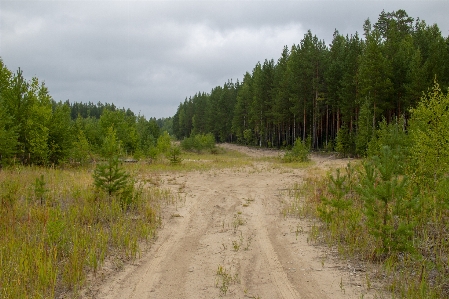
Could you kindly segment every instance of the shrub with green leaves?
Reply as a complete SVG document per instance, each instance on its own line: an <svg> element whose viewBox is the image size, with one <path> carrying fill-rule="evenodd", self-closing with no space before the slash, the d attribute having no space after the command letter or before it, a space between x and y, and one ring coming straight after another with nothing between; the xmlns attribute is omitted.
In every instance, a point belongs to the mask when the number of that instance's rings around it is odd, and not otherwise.
<svg viewBox="0 0 449 299"><path fill-rule="evenodd" d="M164 133L160 135L157 140L157 147L158 153L163 154L167 153L170 150L171 146L171 140L170 135L166 132L162 132Z"/></svg>
<svg viewBox="0 0 449 299"><path fill-rule="evenodd" d="M247 129L243 131L243 135L244 143L247 145L249 145L253 143L253 139L254 139L252 130L251 129Z"/></svg>
<svg viewBox="0 0 449 299"><path fill-rule="evenodd" d="M294 145L292 149L291 150L286 152L283 158L282 157L283 162L289 163L294 162L305 162L309 160L310 150L310 138L309 138L304 141L302 141L299 139L296 140Z"/></svg>
<svg viewBox="0 0 449 299"><path fill-rule="evenodd" d="M80 164L78 165L85 165L89 162L91 154L90 144L82 130L80 130L76 139L77 140L73 142L71 151L70 152L70 157L73 162L78 163Z"/></svg>
<svg viewBox="0 0 449 299"><path fill-rule="evenodd" d="M412 167L411 168L415 178L420 180L416 183L422 183L423 188L426 185L432 191L439 180L449 175L449 92L445 96L435 81L434 88L427 95L423 97L416 108L411 109L410 132L412 137L411 160Z"/></svg>
<svg viewBox="0 0 449 299"><path fill-rule="evenodd" d="M209 133L207 134L199 134L186 138L181 142L181 146L183 150L190 151L195 151L199 153L205 150L208 150L212 152L215 146L215 139L213 135L214 134Z"/></svg>

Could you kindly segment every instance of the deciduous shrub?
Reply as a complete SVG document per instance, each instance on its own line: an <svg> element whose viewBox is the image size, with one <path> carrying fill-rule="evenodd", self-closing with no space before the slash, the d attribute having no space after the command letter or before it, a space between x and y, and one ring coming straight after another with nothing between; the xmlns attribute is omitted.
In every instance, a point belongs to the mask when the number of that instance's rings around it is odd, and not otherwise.
<svg viewBox="0 0 449 299"><path fill-rule="evenodd" d="M201 151L207 150L212 152L215 147L215 139L213 135L214 134L209 133L207 134L199 134L186 138L181 142L181 146L183 150L190 151L203 152Z"/></svg>
<svg viewBox="0 0 449 299"><path fill-rule="evenodd" d="M293 147L290 151L287 151L282 159L284 163L285 162L287 163L294 162L305 162L309 160L310 148L310 139L306 139L305 141L301 141L300 139L297 139Z"/></svg>

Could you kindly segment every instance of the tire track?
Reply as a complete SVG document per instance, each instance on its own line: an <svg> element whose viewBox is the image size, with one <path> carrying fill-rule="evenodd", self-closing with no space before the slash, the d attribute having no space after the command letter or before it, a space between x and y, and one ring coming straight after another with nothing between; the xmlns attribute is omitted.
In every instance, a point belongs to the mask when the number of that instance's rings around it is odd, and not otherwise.
<svg viewBox="0 0 449 299"><path fill-rule="evenodd" d="M278 293L284 299L300 299L301 297L292 285L278 258L277 254L269 237L267 226L267 215L266 215L262 200L258 200L254 205L255 213L256 217L250 217L253 225L258 233L258 243L264 255L272 274L273 280Z"/></svg>
<svg viewBox="0 0 449 299"><path fill-rule="evenodd" d="M303 177L307 170L276 168L269 162L256 161L253 165L239 168L223 169L188 173L166 182L164 186L178 192L181 186L186 195L185 205L176 210L177 217L172 217L159 231L158 238L141 260L126 267L101 285L97 286L95 299L125 299L162 298L179 299L242 298L299 299L320 298L351 298L340 291L341 273L331 272L330 267L324 268L322 264L318 272L309 269L319 269L320 265L315 252L302 250L309 247L306 237L295 240L285 221L279 214L280 209L277 190L288 188ZM238 275L240 281L229 284L227 293L222 294L217 283L217 266L223 266L229 275ZM321 170L334 165L334 161L323 159L316 161ZM262 154L272 157L273 151L255 151L251 154L255 156ZM245 224L234 224L241 217Z"/></svg>

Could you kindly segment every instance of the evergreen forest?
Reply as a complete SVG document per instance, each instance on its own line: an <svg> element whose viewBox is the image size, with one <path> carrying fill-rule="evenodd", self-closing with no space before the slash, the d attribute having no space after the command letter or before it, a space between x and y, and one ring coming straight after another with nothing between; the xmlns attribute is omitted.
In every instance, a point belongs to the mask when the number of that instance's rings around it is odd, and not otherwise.
<svg viewBox="0 0 449 299"><path fill-rule="evenodd" d="M209 93L199 92L180 103L176 113L173 117L173 132L179 140L198 134L213 133L217 142L236 142L241 144L280 148L293 146L296 139L309 140L313 150L335 150L346 156L366 156L369 142L382 121L390 123L401 117L407 122L410 117L410 109L416 106L423 94L431 88L436 80L443 91L449 86L449 37L444 37L436 24L429 25L423 20L411 18L403 9L392 12L381 12L376 23L372 24L368 18L363 25L363 37L356 33L344 36L335 30L331 44L327 45L309 30L300 42L289 47L285 46L277 61L267 59L262 63L257 63L251 72L246 72L241 82L228 81L222 86L214 87Z"/></svg>

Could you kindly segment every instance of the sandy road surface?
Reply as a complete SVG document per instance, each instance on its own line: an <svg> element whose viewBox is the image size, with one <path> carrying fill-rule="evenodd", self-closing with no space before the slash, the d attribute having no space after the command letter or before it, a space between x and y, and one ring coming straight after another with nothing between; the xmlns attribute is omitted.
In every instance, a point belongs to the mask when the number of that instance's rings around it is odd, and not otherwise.
<svg viewBox="0 0 449 299"><path fill-rule="evenodd" d="M240 168L162 175L163 186L178 193L180 185L186 199L181 205L166 212L165 223L154 243L141 259L108 277L100 284L90 286L90 290L85 298L123 299L128 298L258 298L266 299L321 298L360 298L363 293L368 298L362 276L353 275L350 271L338 269L345 263L336 264L324 257L323 250L307 243L307 233L296 234L298 226L307 231L309 225L297 219L285 219L281 214L280 202L286 191L295 182L300 182L307 169L286 169L275 167L269 162L254 161L253 165ZM316 167L328 168L337 165L344 165L346 161L314 157ZM250 150L238 147L251 157L278 155L278 152ZM224 281L226 275L216 275L220 266L229 279ZM229 148L236 146L224 145Z"/></svg>

